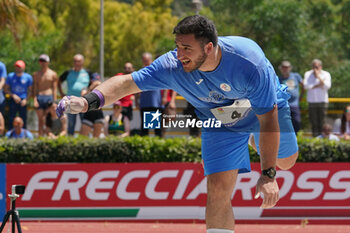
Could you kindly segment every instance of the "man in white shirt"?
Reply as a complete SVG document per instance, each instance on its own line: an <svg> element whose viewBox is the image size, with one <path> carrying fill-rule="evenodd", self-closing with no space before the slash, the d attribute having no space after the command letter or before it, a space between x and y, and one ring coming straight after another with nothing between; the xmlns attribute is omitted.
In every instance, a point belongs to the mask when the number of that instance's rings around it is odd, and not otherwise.
<svg viewBox="0 0 350 233"><path fill-rule="evenodd" d="M307 91L307 99L309 107L309 118L311 123L312 129L312 135L315 137L321 134L323 125L325 121L326 112L328 107L328 91L331 86L331 76L329 72L322 70L322 61L318 59L314 59L312 62L312 70L307 71L304 76L304 87Z"/></svg>

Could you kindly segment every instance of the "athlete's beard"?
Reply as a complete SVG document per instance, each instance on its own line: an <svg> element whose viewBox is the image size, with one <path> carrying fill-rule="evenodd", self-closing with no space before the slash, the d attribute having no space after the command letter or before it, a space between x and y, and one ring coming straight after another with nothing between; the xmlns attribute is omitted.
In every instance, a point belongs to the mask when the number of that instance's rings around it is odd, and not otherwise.
<svg viewBox="0 0 350 233"><path fill-rule="evenodd" d="M194 66L193 68L184 68L185 72L191 72L200 68L207 58L208 55L204 52L204 48L202 52L202 53L194 62L193 60Z"/></svg>

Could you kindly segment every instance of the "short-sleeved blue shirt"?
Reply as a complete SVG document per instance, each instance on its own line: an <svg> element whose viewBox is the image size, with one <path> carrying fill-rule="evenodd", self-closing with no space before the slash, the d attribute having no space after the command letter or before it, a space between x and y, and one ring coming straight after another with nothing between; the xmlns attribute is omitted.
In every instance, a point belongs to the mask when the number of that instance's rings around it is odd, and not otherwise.
<svg viewBox="0 0 350 233"><path fill-rule="evenodd" d="M19 77L15 74L17 73L11 72L13 73L8 74L8 76L5 83L9 85L11 93L18 95L21 99L27 98L28 94L28 88L33 85L33 80L31 75L27 73L23 72L22 76Z"/></svg>
<svg viewBox="0 0 350 233"><path fill-rule="evenodd" d="M301 76L297 73L293 72L291 72L288 78L284 78L281 76L280 75L279 80L281 84L285 84L288 88L287 90L291 97L288 102L290 106L297 107L299 106L299 95L300 97L299 90L299 85L302 81L302 80Z"/></svg>
<svg viewBox="0 0 350 233"><path fill-rule="evenodd" d="M7 72L6 67L4 63L0 62L0 80L2 78L6 78L7 76Z"/></svg>
<svg viewBox="0 0 350 233"><path fill-rule="evenodd" d="M264 114L271 110L276 103L280 109L287 104L288 94L283 94L286 87L281 86L272 66L265 56L260 47L253 41L243 37L232 36L228 37L219 37L218 43L222 53L222 57L219 65L214 71L208 72L197 70L190 72L185 72L181 63L177 58L177 54L176 50L168 52L157 59L151 65L131 74L136 84L142 91L160 89L173 89L189 101L198 111L199 118L203 120L215 117L209 109L231 105L236 99L248 99L254 111L250 111L250 113L233 126L237 130L248 130L257 119L254 113L259 114Z"/></svg>
<svg viewBox="0 0 350 233"><path fill-rule="evenodd" d="M33 139L33 135L32 134L29 130L23 129L21 131L19 135L18 136L13 128L12 130L8 131L5 136L8 138L14 138L23 139L25 138L29 139Z"/></svg>

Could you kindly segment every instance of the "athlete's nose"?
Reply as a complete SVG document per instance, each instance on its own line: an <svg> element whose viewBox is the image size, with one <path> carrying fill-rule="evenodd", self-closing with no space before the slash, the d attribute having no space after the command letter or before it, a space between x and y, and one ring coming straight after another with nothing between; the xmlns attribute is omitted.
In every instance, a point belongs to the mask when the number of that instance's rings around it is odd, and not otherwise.
<svg viewBox="0 0 350 233"><path fill-rule="evenodd" d="M178 48L177 51L177 57L180 61L183 56L183 53L181 49Z"/></svg>

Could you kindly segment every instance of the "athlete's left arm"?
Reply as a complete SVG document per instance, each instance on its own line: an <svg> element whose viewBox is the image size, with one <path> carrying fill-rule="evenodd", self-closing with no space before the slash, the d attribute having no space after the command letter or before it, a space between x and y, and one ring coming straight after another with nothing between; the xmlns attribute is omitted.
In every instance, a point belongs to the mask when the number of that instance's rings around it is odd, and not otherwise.
<svg viewBox="0 0 350 233"><path fill-rule="evenodd" d="M257 115L260 123L260 138L259 145L261 160L261 170L265 170L271 168L271 167L276 168L277 156L278 154L280 134L278 119L278 109L276 105L273 109L265 114ZM261 208L270 208L276 205L276 204L279 199L279 189L275 178L270 178L262 174L258 181L256 189L257 196L260 192L264 194L263 204L262 202Z"/></svg>

